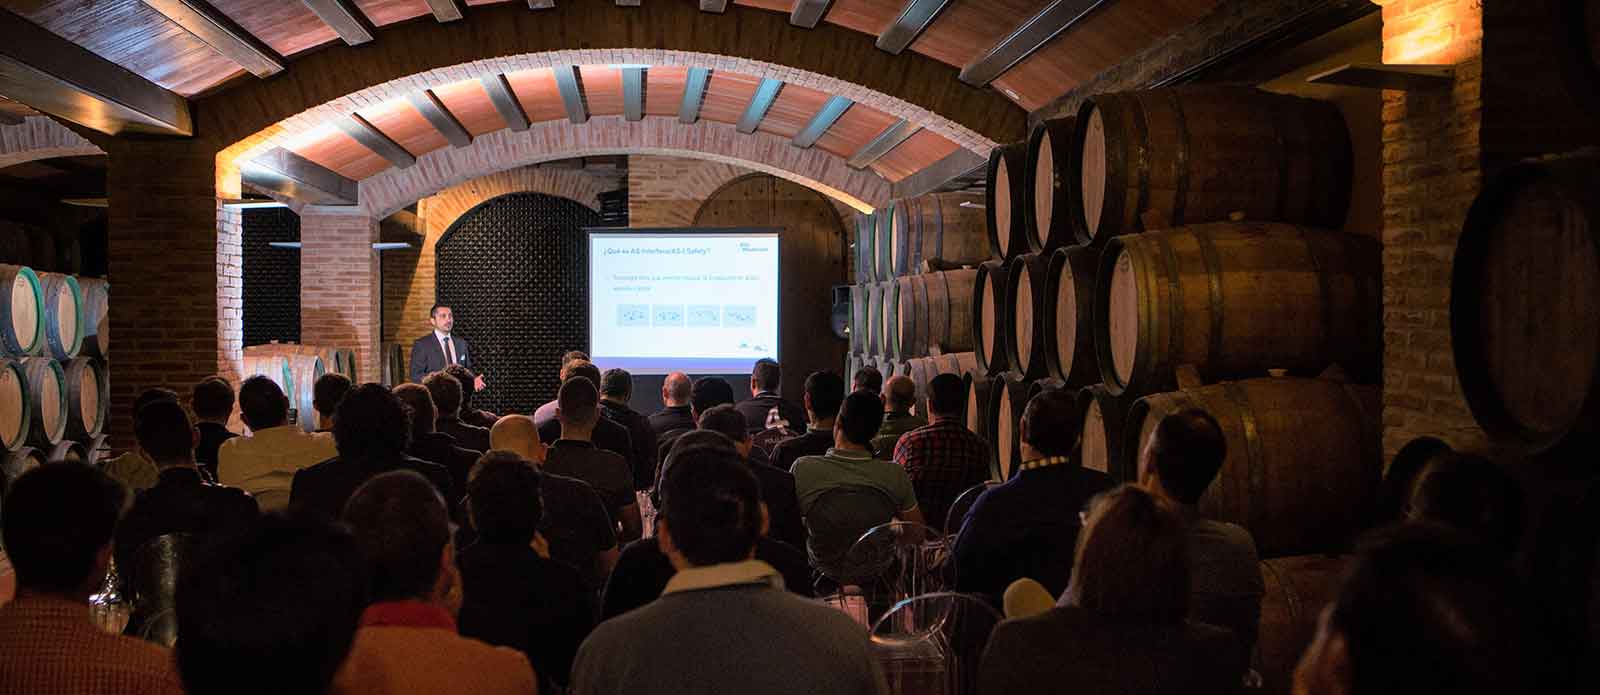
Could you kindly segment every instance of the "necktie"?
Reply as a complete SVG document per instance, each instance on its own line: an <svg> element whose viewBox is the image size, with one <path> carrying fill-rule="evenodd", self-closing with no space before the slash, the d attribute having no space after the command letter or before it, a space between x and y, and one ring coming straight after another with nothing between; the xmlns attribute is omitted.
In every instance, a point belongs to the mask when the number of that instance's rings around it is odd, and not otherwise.
<svg viewBox="0 0 1600 695"><path fill-rule="evenodd" d="M446 336L443 338L447 360L447 365L456 363L456 356L453 347L453 341L450 336Z"/></svg>

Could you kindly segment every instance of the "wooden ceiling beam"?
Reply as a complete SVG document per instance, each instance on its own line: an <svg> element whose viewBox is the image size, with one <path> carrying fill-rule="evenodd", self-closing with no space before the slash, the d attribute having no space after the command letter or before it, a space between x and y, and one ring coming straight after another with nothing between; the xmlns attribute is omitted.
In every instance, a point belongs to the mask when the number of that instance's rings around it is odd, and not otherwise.
<svg viewBox="0 0 1600 695"><path fill-rule="evenodd" d="M432 90L409 93L407 97L412 106L454 147L460 148L470 145L473 139L470 133L448 109Z"/></svg>
<svg viewBox="0 0 1600 695"><path fill-rule="evenodd" d="M864 169L902 143L921 129L903 118L892 124L854 154L847 162L848 166L855 169Z"/></svg>
<svg viewBox="0 0 1600 695"><path fill-rule="evenodd" d="M898 16L880 34L876 41L876 46L880 49L896 55L905 50L930 26L951 0L907 0Z"/></svg>
<svg viewBox="0 0 1600 695"><path fill-rule="evenodd" d="M24 117L8 112L0 112L0 126L8 126L21 125L24 121Z"/></svg>
<svg viewBox="0 0 1600 695"><path fill-rule="evenodd" d="M778 95L784 83L778 80L770 78L764 78L758 86L742 116L735 127L739 133L750 134L755 132Z"/></svg>
<svg viewBox="0 0 1600 695"><path fill-rule="evenodd" d="M721 14L726 12L728 0L699 0L699 4L701 11Z"/></svg>
<svg viewBox="0 0 1600 695"><path fill-rule="evenodd" d="M981 179L988 160L966 149L958 149L939 161L920 170L893 184L891 188L894 199L914 198L944 188L951 180L975 175Z"/></svg>
<svg viewBox="0 0 1600 695"><path fill-rule="evenodd" d="M359 114L352 113L348 118L335 119L335 125L344 133L354 139L365 148L382 157L398 168L407 168L416 164L416 157Z"/></svg>
<svg viewBox="0 0 1600 695"><path fill-rule="evenodd" d="M1097 9L1110 3L1113 0L1055 0L1051 4L1021 24L1002 40L962 68L959 77L961 81L976 87L984 87L1047 43L1079 22Z"/></svg>
<svg viewBox="0 0 1600 695"><path fill-rule="evenodd" d="M629 121L637 121L642 120L644 112L646 73L644 67L626 67L621 70L625 118Z"/></svg>
<svg viewBox="0 0 1600 695"><path fill-rule="evenodd" d="M710 75L710 70L705 68L690 68L686 77L685 87L679 111L679 122L686 124L693 124L698 120Z"/></svg>
<svg viewBox="0 0 1600 695"><path fill-rule="evenodd" d="M143 0L144 3L240 67L258 77L265 78L283 71L286 65L282 56L204 0Z"/></svg>
<svg viewBox="0 0 1600 695"><path fill-rule="evenodd" d="M809 29L814 29L822 19L828 10L831 0L795 0L790 15L790 24Z"/></svg>
<svg viewBox="0 0 1600 695"><path fill-rule="evenodd" d="M458 0L426 0L431 12L437 21L443 23L464 19L464 10Z"/></svg>
<svg viewBox="0 0 1600 695"><path fill-rule="evenodd" d="M193 124L188 101L140 76L6 10L0 9L0 64L0 93L38 110L114 136L127 132L188 136L193 134Z"/></svg>
<svg viewBox="0 0 1600 695"><path fill-rule="evenodd" d="M275 148L267 153L242 163L241 174L244 183L266 192L312 204L355 205L359 203L359 187L358 183L284 148Z"/></svg>
<svg viewBox="0 0 1600 695"><path fill-rule="evenodd" d="M486 91L497 111L510 129L514 131L526 131L530 126L530 120L516 96L514 91L503 74L496 74L480 78L480 83Z"/></svg>
<svg viewBox="0 0 1600 695"><path fill-rule="evenodd" d="M831 96L801 131L792 139L792 144L803 149L812 147L854 103L850 99L840 96Z"/></svg>
<svg viewBox="0 0 1600 695"><path fill-rule="evenodd" d="M568 65L551 68L569 121L575 124L585 123L589 118L576 67Z"/></svg>
<svg viewBox="0 0 1600 695"><path fill-rule="evenodd" d="M353 46L371 42L374 37L374 28L358 7L348 0L302 0L302 2L326 24L335 31L346 44Z"/></svg>

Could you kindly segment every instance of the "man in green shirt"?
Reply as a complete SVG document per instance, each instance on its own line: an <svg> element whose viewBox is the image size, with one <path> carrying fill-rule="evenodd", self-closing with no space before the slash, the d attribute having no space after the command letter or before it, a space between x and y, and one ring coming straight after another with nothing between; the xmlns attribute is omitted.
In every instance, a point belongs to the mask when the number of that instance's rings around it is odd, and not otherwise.
<svg viewBox="0 0 1600 695"><path fill-rule="evenodd" d="M917 399L916 385L909 377L901 375L888 379L883 390L883 398L885 414L881 425L871 443L871 448L878 458L885 460L892 460L894 456L894 448L903 434L927 425L928 421L923 417L910 412Z"/></svg>

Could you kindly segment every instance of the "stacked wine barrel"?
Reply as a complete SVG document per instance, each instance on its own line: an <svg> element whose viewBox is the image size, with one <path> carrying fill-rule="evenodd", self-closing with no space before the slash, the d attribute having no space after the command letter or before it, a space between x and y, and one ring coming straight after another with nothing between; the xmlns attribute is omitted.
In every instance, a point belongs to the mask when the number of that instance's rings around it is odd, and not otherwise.
<svg viewBox="0 0 1600 695"><path fill-rule="evenodd" d="M101 436L107 417L109 382L105 358L110 350L104 324L108 290L104 280L35 271L25 266L0 265L0 288L9 288L9 301L0 302L0 491L19 474L40 464L59 461L94 461L103 449L92 445Z"/></svg>
<svg viewBox="0 0 1600 695"><path fill-rule="evenodd" d="M328 373L343 374L354 382L358 381L355 351L347 348L274 342L273 343L244 347L242 378L259 375L266 376L281 388L290 401L291 419L307 432L315 432L318 422L313 403L315 381Z"/></svg>

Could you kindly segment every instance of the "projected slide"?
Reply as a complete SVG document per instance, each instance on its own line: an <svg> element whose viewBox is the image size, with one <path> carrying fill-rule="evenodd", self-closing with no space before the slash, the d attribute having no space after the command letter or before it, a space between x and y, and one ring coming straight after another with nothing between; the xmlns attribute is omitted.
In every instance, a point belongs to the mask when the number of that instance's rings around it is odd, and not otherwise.
<svg viewBox="0 0 1600 695"><path fill-rule="evenodd" d="M617 367L638 374L660 374L679 370L695 374L746 374L755 360L762 357L778 358L779 241L776 230L743 231L689 230L651 231L594 231L589 233L590 356L601 369Z"/></svg>

